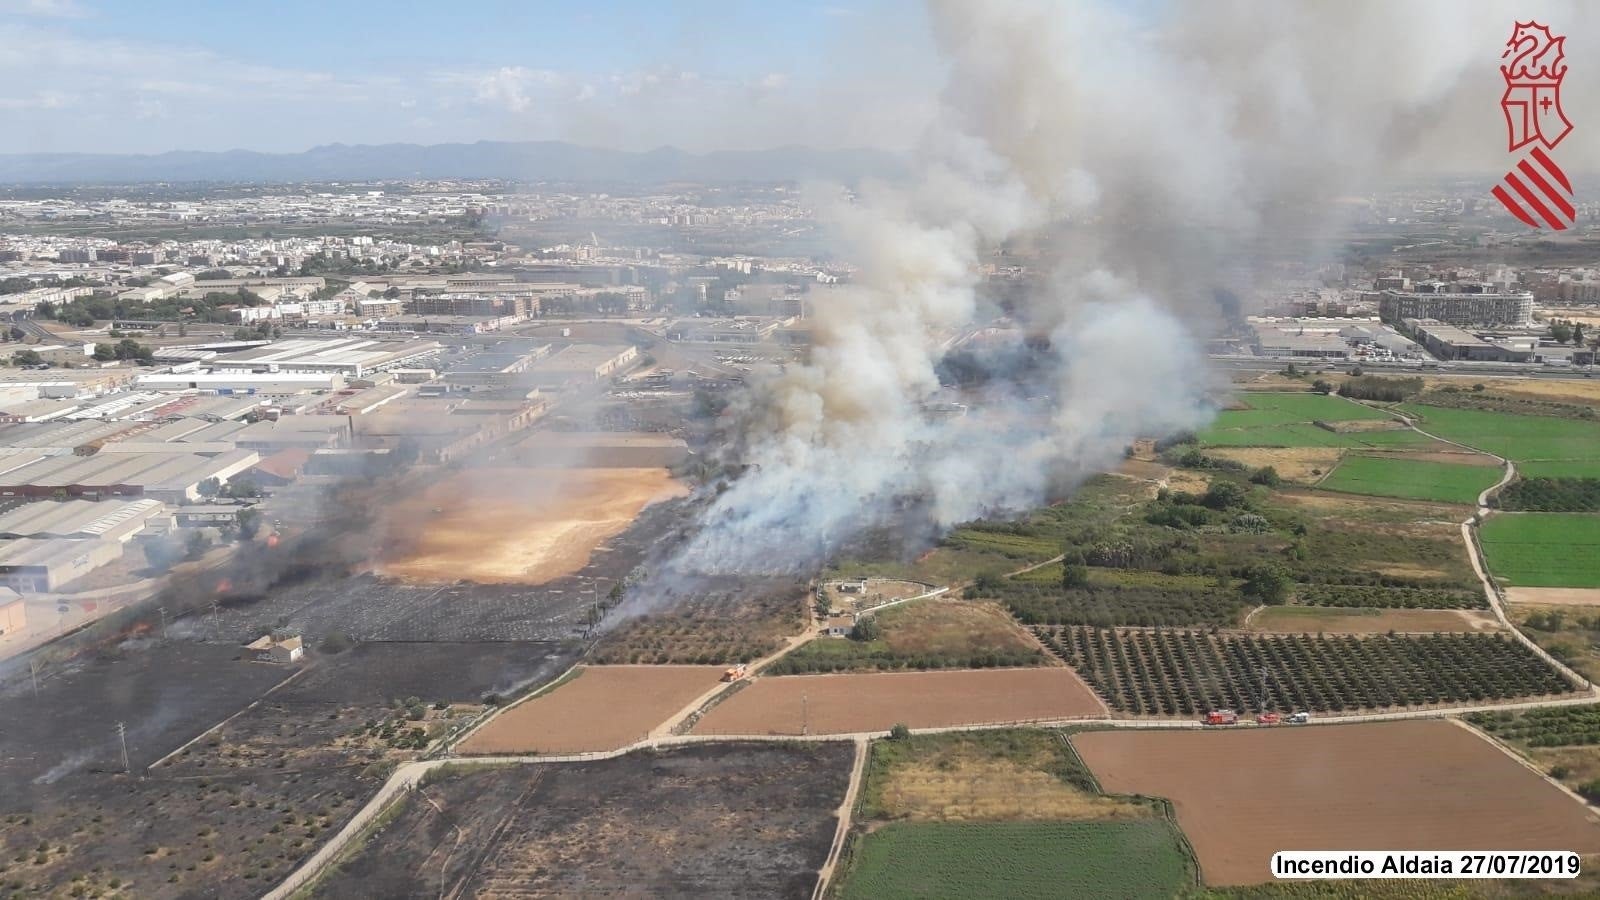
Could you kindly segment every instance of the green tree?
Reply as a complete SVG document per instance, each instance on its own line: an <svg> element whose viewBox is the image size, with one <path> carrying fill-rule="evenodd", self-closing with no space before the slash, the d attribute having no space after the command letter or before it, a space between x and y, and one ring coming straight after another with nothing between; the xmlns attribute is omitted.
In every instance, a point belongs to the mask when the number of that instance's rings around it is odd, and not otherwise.
<svg viewBox="0 0 1600 900"><path fill-rule="evenodd" d="M252 508L244 508L237 513L236 522L240 537L245 541L253 540L259 532L262 518L259 510Z"/></svg>
<svg viewBox="0 0 1600 900"><path fill-rule="evenodd" d="M875 617L869 616L860 618L856 621L850 633L850 639L857 641L866 642L881 639L881 628Z"/></svg>
<svg viewBox="0 0 1600 900"><path fill-rule="evenodd" d="M1322 379L1318 379L1312 382L1313 391L1326 395L1331 394L1334 389L1334 385L1329 381Z"/></svg>
<svg viewBox="0 0 1600 900"><path fill-rule="evenodd" d="M1080 563L1063 562L1061 584L1064 589L1072 589L1086 587L1089 581L1089 571L1087 566Z"/></svg>
<svg viewBox="0 0 1600 900"><path fill-rule="evenodd" d="M17 352L12 358L12 364L18 366L34 366L41 365L43 361L39 353L30 349L25 349Z"/></svg>
<svg viewBox="0 0 1600 900"><path fill-rule="evenodd" d="M906 741L910 739L912 735L908 726L903 723L896 723L889 731L889 739L897 741Z"/></svg>
<svg viewBox="0 0 1600 900"><path fill-rule="evenodd" d="M192 560L200 558L211 546L212 540L202 532L197 530L189 534L184 547L185 557Z"/></svg>
<svg viewBox="0 0 1600 900"><path fill-rule="evenodd" d="M219 479L215 477L210 477L198 483L197 491L203 498L215 498L221 491L221 483Z"/></svg>
<svg viewBox="0 0 1600 900"><path fill-rule="evenodd" d="M1572 336L1573 329L1570 324L1560 320L1556 320L1551 323L1550 328L1551 337L1556 343L1561 344L1569 342Z"/></svg>
<svg viewBox="0 0 1600 900"><path fill-rule="evenodd" d="M1268 564L1252 567L1247 573L1245 582L1241 589L1243 595L1247 598L1264 605L1280 605L1287 601L1294 582L1281 567Z"/></svg>
<svg viewBox="0 0 1600 900"><path fill-rule="evenodd" d="M1584 333L1582 323L1574 323L1572 329L1571 342L1576 346L1582 346L1584 339Z"/></svg>

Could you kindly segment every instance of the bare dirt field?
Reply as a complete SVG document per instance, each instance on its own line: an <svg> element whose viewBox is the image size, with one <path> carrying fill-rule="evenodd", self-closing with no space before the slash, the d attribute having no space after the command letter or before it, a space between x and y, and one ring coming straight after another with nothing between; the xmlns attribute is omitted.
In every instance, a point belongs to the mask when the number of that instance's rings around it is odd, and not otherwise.
<svg viewBox="0 0 1600 900"><path fill-rule="evenodd" d="M898 722L916 728L1051 719L1100 717L1106 708L1072 671L1061 668L1036 668L773 677L761 678L712 708L692 729L697 734L821 734L887 730Z"/></svg>
<svg viewBox="0 0 1600 900"><path fill-rule="evenodd" d="M687 493L666 469L532 469L496 468L458 472L387 509L385 527L392 550L376 569L382 574L419 581L540 584L582 570L598 546L624 530L648 504Z"/></svg>
<svg viewBox="0 0 1600 900"><path fill-rule="evenodd" d="M1347 609L1343 608L1283 606L1264 608L1250 617L1248 624L1251 631L1274 633L1381 634L1391 632L1418 633L1484 631L1500 630L1498 620L1489 612L1473 610L1383 609Z"/></svg>
<svg viewBox="0 0 1600 900"><path fill-rule="evenodd" d="M1342 450L1335 448L1306 447L1302 448L1216 448L1208 451L1211 455L1236 461L1252 468L1272 466L1282 479L1310 484L1332 470L1342 458Z"/></svg>
<svg viewBox="0 0 1600 900"><path fill-rule="evenodd" d="M1600 606L1600 589L1592 588L1513 587L1506 590L1508 599L1513 603L1536 605L1592 606Z"/></svg>
<svg viewBox="0 0 1600 900"><path fill-rule="evenodd" d="M1210 476L1198 471L1173 467L1154 461L1134 458L1124 460L1109 474L1139 482L1143 497L1152 498L1161 487L1199 493L1204 492L1210 483Z"/></svg>
<svg viewBox="0 0 1600 900"><path fill-rule="evenodd" d="M443 777L418 789L396 819L374 836L369 844L317 885L313 896L335 898L531 897L809 897L836 830L835 812L846 790L853 749L847 742L802 745L744 744L687 747L589 763L480 769Z"/></svg>
<svg viewBox="0 0 1600 900"><path fill-rule="evenodd" d="M718 682L724 668L713 666L601 666L579 668L577 676L552 690L506 710L463 742L458 750L465 754L560 753L618 749L638 740Z"/></svg>
<svg viewBox="0 0 1600 900"><path fill-rule="evenodd" d="M1131 478L1154 481L1162 481L1169 476L1173 468L1159 462L1150 460L1133 458L1123 460L1113 472Z"/></svg>
<svg viewBox="0 0 1600 900"><path fill-rule="evenodd" d="M1166 486L1174 491L1185 491L1195 493L1202 493L1210 487L1211 479L1209 475L1195 470L1174 468L1169 474L1165 481Z"/></svg>
<svg viewBox="0 0 1600 900"><path fill-rule="evenodd" d="M1600 852L1600 818L1475 733L1448 722L1433 720L1337 726L1203 732L1105 731L1075 735L1072 742L1107 792L1166 797L1173 802L1179 825L1193 844L1206 882L1215 886L1270 882L1269 859L1276 850L1402 847L1409 849L1569 849L1585 854Z"/></svg>

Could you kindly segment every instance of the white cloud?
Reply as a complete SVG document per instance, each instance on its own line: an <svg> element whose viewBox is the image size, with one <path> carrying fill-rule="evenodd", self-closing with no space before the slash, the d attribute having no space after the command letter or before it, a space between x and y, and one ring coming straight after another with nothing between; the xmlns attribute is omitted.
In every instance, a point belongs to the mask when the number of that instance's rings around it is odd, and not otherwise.
<svg viewBox="0 0 1600 900"><path fill-rule="evenodd" d="M56 91L41 91L30 97L0 97L0 109L11 110L52 110L64 108L73 105L76 98Z"/></svg>
<svg viewBox="0 0 1600 900"><path fill-rule="evenodd" d="M748 73L711 75L646 56L636 68L551 70L509 59L490 64L370 71L352 67L351 60L329 60L326 71L259 63L229 46L196 46L180 34L146 41L87 33L66 17L90 0L0 0L0 12L26 8L56 15L55 19L0 18L0 153L86 149L90 133L107 135L103 150L152 152L178 148L296 150L326 142L367 143L414 140L440 133L494 139L561 139L637 150L671 143L688 149L751 148L790 143L843 146L902 142L923 115L922 105L907 102L904 83L932 84L911 66L884 61L898 51L873 41L868 71L833 70L822 76L796 76L780 61Z"/></svg>
<svg viewBox="0 0 1600 900"><path fill-rule="evenodd" d="M566 83L565 77L553 71L515 66L508 66L467 78L475 87L475 99L480 103L499 106L516 113L527 112L535 103L534 94L542 89L560 86Z"/></svg>
<svg viewBox="0 0 1600 900"><path fill-rule="evenodd" d="M0 13L53 18L86 18L90 12L75 0L0 0Z"/></svg>

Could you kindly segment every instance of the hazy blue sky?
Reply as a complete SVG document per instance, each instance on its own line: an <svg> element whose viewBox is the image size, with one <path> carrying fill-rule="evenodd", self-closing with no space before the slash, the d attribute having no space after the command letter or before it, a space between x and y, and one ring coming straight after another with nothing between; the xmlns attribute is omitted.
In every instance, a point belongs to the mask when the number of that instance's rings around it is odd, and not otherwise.
<svg viewBox="0 0 1600 900"><path fill-rule="evenodd" d="M843 0L839 2L699 2L695 0L378 2L287 0L259 4L178 2L174 0L0 0L0 151L160 152L173 149L294 151L325 143L433 142L554 138L637 149L669 143L695 150L795 143L903 147L912 140L931 109L939 75L921 5L910 0Z"/></svg>

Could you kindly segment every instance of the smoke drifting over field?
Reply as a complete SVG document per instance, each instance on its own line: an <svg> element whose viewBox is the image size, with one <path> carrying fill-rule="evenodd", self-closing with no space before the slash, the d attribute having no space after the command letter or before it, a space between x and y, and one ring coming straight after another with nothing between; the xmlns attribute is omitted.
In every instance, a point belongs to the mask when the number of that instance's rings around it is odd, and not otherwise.
<svg viewBox="0 0 1600 900"><path fill-rule="evenodd" d="M844 255L860 267L852 285L817 300L813 358L757 390L748 457L755 467L715 500L681 562L690 571L752 571L814 564L851 533L880 521L913 496L927 506L935 527L1036 504L1048 488L1105 468L1134 436L1168 433L1204 423L1207 380L1199 341L1217 325L1217 291L1248 285L1263 246L1312 246L1330 222L1307 217L1354 183L1404 163L1471 93L1482 112L1471 127L1497 127L1494 61L1510 22L1505 14L1463 15L1460 4L1179 5L1170 21L1138 22L1096 5L949 1L931 4L934 31L949 72L939 117L918 145L919 178L909 186L874 185L820 205ZM998 310L980 299L981 266L997 246L1024 241L1043 250L1050 277L1010 312L1025 340L1001 353L977 353L982 395L964 418L929 415L948 339L990 324Z"/></svg>

